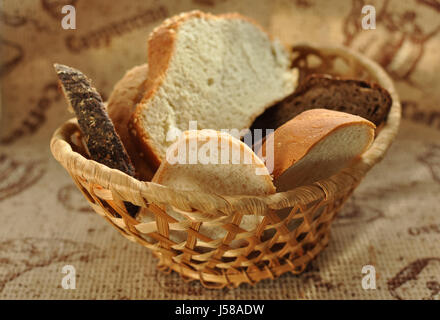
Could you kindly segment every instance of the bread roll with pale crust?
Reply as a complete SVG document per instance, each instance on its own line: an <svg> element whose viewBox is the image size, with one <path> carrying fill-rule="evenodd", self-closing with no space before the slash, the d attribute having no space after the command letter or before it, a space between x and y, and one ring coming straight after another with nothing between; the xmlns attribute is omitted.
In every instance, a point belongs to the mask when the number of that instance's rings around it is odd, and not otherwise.
<svg viewBox="0 0 440 320"><path fill-rule="evenodd" d="M290 190L296 187L309 184L330 177L348 165L369 148L374 139L375 125L371 122L361 117L342 112L324 109L313 109L304 112L287 122L272 133L263 144L261 152L264 157L273 157L273 171L274 183L278 192ZM265 153L267 140L273 138L273 155Z"/></svg>
<svg viewBox="0 0 440 320"><path fill-rule="evenodd" d="M210 193L215 193L221 195L265 195L274 193L275 189L268 171L264 164L246 144L226 133L212 130L185 131L178 140L167 150L167 156L155 174L152 182L171 187L180 190ZM220 239L226 235L226 230L218 226L211 226L205 222L199 231L213 239ZM254 230L262 220L262 216L244 215L241 222L240 227L249 231ZM185 217L168 207L166 212L181 222ZM142 215L142 222L155 220L151 213L148 217L148 212L144 211ZM232 246L241 246L243 241L235 241ZM186 239L177 237L174 241L181 242ZM198 159L189 159L196 154Z"/></svg>
<svg viewBox="0 0 440 320"><path fill-rule="evenodd" d="M255 118L267 108L294 91L298 75L297 70L290 69L289 53L278 41L273 41L261 27L249 19L238 14L228 14L216 16L198 11L193 11L169 19L151 33L148 44L148 58L149 66L146 94L137 107L131 122L132 134L140 143L154 166L158 167L165 156L166 150L177 138L169 135L170 132L182 132L189 129L189 121L196 120L199 129L242 129L249 128Z"/></svg>
<svg viewBox="0 0 440 320"><path fill-rule="evenodd" d="M172 145L167 151L166 157L151 181L181 190L187 190L226 195L261 195L274 193L275 189L268 171L264 164L246 144L225 132L220 132L213 130L206 129L202 130L193 130L184 132L177 142Z"/></svg>

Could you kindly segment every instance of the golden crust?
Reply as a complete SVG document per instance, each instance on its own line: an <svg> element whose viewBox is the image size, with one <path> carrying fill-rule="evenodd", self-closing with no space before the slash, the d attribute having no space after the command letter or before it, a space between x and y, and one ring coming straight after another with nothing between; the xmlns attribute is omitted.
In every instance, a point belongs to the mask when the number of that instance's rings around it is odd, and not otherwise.
<svg viewBox="0 0 440 320"><path fill-rule="evenodd" d="M140 121L137 121L137 114L141 111L137 106L135 111L131 117L128 124L129 132L134 142L139 150L142 150L143 154L143 158L148 162L148 164L153 171L156 171L160 165L161 161L157 154L151 146L152 144L148 143L149 138L142 126L140 125Z"/></svg>
<svg viewBox="0 0 440 320"><path fill-rule="evenodd" d="M272 133L274 148L274 168L272 174L275 180L286 170L303 157L320 141L336 130L348 126L357 124L364 125L372 129L371 132L370 145L374 138L374 133L375 125L371 122L361 117L342 112L324 109L311 109L300 114L277 129ZM266 140L262 146L262 154L266 157Z"/></svg>

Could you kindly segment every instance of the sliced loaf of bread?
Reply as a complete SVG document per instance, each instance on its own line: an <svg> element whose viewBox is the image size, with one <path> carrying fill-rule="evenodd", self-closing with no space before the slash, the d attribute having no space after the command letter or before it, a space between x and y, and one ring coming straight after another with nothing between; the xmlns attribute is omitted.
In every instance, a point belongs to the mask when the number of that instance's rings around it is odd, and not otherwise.
<svg viewBox="0 0 440 320"><path fill-rule="evenodd" d="M145 96L136 108L131 121L131 133L137 140L156 168L164 158L167 148L175 141L180 133L189 129L189 121L197 121L197 129L225 129L234 128L239 130L249 128L257 116L270 106L286 97L294 91L298 75L297 70L290 69L289 53L278 41L273 41L261 27L249 19L238 14L228 14L216 16L198 11L193 11L169 19L153 31L148 42L148 59L149 65L147 86Z"/></svg>
<svg viewBox="0 0 440 320"><path fill-rule="evenodd" d="M385 121L392 103L391 97L387 90L375 83L353 79L343 79L321 74L313 74L306 77L304 81L300 83L295 92L271 108L267 109L263 114L258 117L251 127L254 129L276 129L297 115L306 110L318 108L322 108L345 112L360 116L372 122L378 127Z"/></svg>
<svg viewBox="0 0 440 320"><path fill-rule="evenodd" d="M278 192L287 191L299 186L306 185L331 176L350 164L370 146L374 139L375 125L371 122L361 117L342 112L324 109L313 109L304 112L284 124L267 137L262 146L261 154L273 162L273 173L274 183ZM273 143L273 149L267 147L267 143ZM267 154L266 149L273 150L273 154Z"/></svg>

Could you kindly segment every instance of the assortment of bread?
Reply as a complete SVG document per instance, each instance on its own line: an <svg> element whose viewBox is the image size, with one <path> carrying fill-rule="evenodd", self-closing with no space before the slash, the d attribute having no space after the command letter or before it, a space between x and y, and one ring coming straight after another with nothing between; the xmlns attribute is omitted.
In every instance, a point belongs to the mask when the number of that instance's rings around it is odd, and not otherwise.
<svg viewBox="0 0 440 320"><path fill-rule="evenodd" d="M298 70L291 68L291 55L278 41L273 39L256 23L238 14L213 15L195 11L170 18L152 32L148 41L148 65L133 67L116 85L107 105L108 114L113 122L103 116L105 112L97 94L72 96L62 76L68 74L65 67L56 67L74 109L80 108L101 111L101 121L89 120L87 113L77 112L80 127L88 142L96 139L100 141L98 150L88 143L90 155L98 153L97 161L136 177L176 189L230 195L264 195L288 190L330 177L357 159L372 143L376 130L385 120L391 105L391 98L388 92L377 84L355 79L342 79L323 74L308 75L298 84ZM214 223L203 223L204 233L214 240L226 233ZM262 221L260 217L244 216L239 227L245 230L253 230ZM263 129L263 140L255 138L249 145L245 139L249 129ZM184 214L169 207L166 212L178 221L184 219ZM142 210L137 219L154 222L154 214ZM225 129L236 129L236 136L220 131ZM80 76L71 80L86 83ZM196 128L190 128L190 121L196 121ZM275 131L266 136L267 128Z"/></svg>

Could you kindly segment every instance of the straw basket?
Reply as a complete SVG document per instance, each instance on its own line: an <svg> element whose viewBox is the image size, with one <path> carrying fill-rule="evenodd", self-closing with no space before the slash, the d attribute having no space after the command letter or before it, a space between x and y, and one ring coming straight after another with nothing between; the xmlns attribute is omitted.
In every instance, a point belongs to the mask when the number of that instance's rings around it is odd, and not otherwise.
<svg viewBox="0 0 440 320"><path fill-rule="evenodd" d="M328 245L331 224L337 212L372 166L381 160L397 133L401 114L400 103L391 79L379 65L363 56L341 47L318 48L304 45L292 48L292 63L300 69L301 79L306 73L321 72L376 81L390 92L393 103L386 122L381 128L372 146L359 161L328 179L285 192L264 196L229 196L180 191L149 182L142 182L123 173L88 159L87 154L79 144L74 143L80 133L76 121L72 119L56 130L51 141L51 149L54 156L66 169L93 209L116 228L125 237L150 249L159 260L158 268L164 271L176 271L186 280L199 280L204 286L212 288L236 287L243 283L254 284L263 279L274 278L286 272L298 274ZM144 208L154 215L156 221L141 223L127 214L123 201L127 201ZM244 215L260 215L264 216L256 230L245 230L239 226ZM212 239L199 231L202 224L213 226L226 230L226 235L219 239ZM166 212L170 208L182 216L178 221ZM240 247L230 247L231 242L238 239L245 245ZM175 233L185 236L181 242L173 241ZM282 215L276 213L283 209L291 213Z"/></svg>

